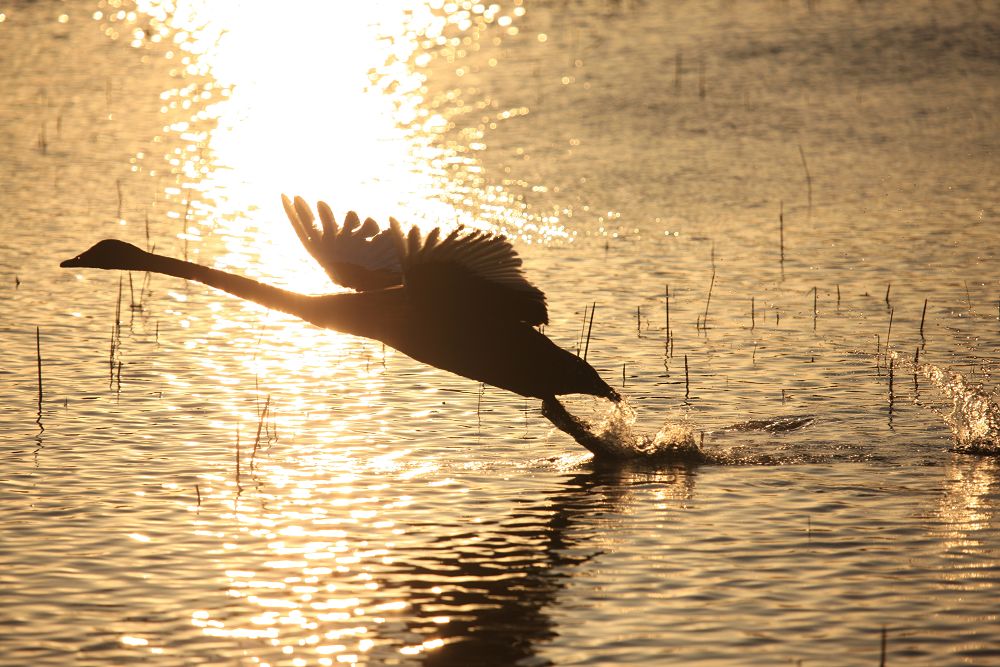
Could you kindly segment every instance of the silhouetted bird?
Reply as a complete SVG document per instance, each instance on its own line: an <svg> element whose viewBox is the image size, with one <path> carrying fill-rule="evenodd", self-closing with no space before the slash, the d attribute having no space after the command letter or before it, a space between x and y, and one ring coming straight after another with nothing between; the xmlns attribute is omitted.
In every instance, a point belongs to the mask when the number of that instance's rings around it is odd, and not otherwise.
<svg viewBox="0 0 1000 667"><path fill-rule="evenodd" d="M334 282L358 291L320 296L302 295L201 265L147 252L120 240L104 240L59 266L146 271L194 280L276 310L294 315L319 326L378 340L421 362L526 396L553 401L556 395L582 393L620 401L620 397L585 360L560 348L534 327L548 322L544 294L523 277L521 260L505 237L483 232L458 229L444 236L438 228L423 237L415 226L405 235L395 219L385 231L369 218L363 224L352 211L339 227L329 207L323 201L317 205L321 226L316 225L313 213L303 199L282 197L286 212L303 245L323 267Z"/></svg>

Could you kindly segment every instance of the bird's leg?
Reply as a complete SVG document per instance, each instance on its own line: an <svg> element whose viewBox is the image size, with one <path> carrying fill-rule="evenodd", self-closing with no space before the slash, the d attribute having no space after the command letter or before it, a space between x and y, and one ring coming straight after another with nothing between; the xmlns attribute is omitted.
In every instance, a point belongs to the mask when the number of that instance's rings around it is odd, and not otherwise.
<svg viewBox="0 0 1000 667"><path fill-rule="evenodd" d="M542 415L548 419L554 426L569 435L581 445L593 453L596 457L605 459L615 457L615 450L599 437L590 431L589 425L582 420L570 414L559 400L554 397L544 398L542 404Z"/></svg>

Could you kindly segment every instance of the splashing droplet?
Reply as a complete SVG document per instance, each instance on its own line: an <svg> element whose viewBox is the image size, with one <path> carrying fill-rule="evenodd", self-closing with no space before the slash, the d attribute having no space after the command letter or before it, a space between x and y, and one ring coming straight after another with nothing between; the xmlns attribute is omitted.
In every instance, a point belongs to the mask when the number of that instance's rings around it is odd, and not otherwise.
<svg viewBox="0 0 1000 667"><path fill-rule="evenodd" d="M953 434L959 451L986 454L1000 454L1000 408L981 383L970 383L960 373L943 369L932 364L925 364L918 369L927 378L947 397L952 400L952 411L943 416Z"/></svg>
<svg viewBox="0 0 1000 667"><path fill-rule="evenodd" d="M625 400L615 405L602 422L592 425L568 413L563 405L556 400L548 400L543 403L543 413L556 427L570 435L580 444L593 452L596 459L621 461L630 460L667 460L691 463L701 463L711 460L696 441L693 430L680 423L668 422L655 434L651 436L635 432L636 412Z"/></svg>

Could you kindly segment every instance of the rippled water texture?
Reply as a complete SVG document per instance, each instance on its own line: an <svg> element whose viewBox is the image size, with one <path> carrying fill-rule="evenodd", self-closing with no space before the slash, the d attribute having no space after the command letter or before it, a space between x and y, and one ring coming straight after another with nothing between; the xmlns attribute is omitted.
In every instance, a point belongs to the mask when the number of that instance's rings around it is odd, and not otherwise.
<svg viewBox="0 0 1000 667"><path fill-rule="evenodd" d="M884 636L886 664L985 665L1000 662L997 367L1000 362L999 169L1000 11L992 2L716 2L272 3L38 1L0 4L0 580L0 663L8 665L260 665L879 664ZM423 226L466 224L508 233L550 304L549 337L586 357L629 401L616 412L598 400L568 397L565 405L599 437L639 455L626 464L602 465L541 415L539 403L423 366L379 344L324 330L175 278L58 268L58 262L109 236L314 295L331 289L283 219L281 191Z"/></svg>

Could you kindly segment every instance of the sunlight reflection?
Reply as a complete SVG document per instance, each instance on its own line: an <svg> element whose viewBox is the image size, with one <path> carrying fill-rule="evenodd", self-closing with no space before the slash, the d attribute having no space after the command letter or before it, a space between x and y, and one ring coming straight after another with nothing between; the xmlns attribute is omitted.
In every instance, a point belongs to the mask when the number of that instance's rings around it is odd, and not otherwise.
<svg viewBox="0 0 1000 667"><path fill-rule="evenodd" d="M942 518L945 535L943 546L947 551L958 552L976 549L981 546L981 532L989 529L995 512L991 496L998 483L1000 468L995 460L988 458L974 459L962 456L948 466L945 493L941 499L937 514Z"/></svg>
<svg viewBox="0 0 1000 667"><path fill-rule="evenodd" d="M130 158L130 170L157 179L165 200L153 204L163 251L310 294L335 290L289 230L278 196L282 192L328 201L339 219L349 208L384 223L391 214L405 224L494 226L529 241L562 234L557 218L530 221L521 202L484 177L478 155L490 124L530 113L529 108L500 109L462 86L463 58L518 32L517 20L525 14L520 0L497 4L426 2L234 4L180 0L102 0L94 17L108 36L170 62L172 87L161 92L162 135ZM396 544L410 528L385 515L415 501L385 484L365 484L357 473L393 476L393 485L410 482L452 494L468 491L429 455L414 461L409 448L383 449L377 438L392 410L379 395L395 352L347 336L318 329L249 303L223 302L204 292L172 287L166 296L184 336L173 344L196 351L202 375L194 381L164 368L168 388L197 401L206 384L232 398L225 419L211 419L214 428L232 433L231 469L201 474L195 505L185 497L197 533L215 539L220 582L236 605L223 611L193 610L190 621L206 636L258 641L260 650L246 649L261 665L265 655L282 664L362 662L379 649L393 660L441 648L446 640L406 631L415 609L398 584L386 580L386 569L401 560ZM420 388L407 410L412 421L436 418L448 396ZM279 440L275 432L296 433L303 424L313 425L307 442ZM431 99L428 75L441 72L449 90ZM454 139L457 116L472 112L480 119ZM450 622L450 615L434 614L435 629Z"/></svg>
<svg viewBox="0 0 1000 667"><path fill-rule="evenodd" d="M303 194L309 201L325 197L341 215L348 206L384 222L391 213L417 224L478 224L478 217L532 234L562 234L556 226L530 221L502 188L483 180L475 151L483 149L482 130L495 121L529 113L528 108L494 110L487 99L478 103L488 115L479 129L469 127L467 147L440 139L452 126L452 110L469 108L460 87L436 100L428 99L427 74L435 65L455 72L458 85L464 69L452 63L487 46L497 48L506 36L518 33L515 21L526 13L520 0L498 4L425 2L410 0L360 4L346 9L334 3L289 3L281 6L241 3L237 6L177 0L138 0L131 12L121 0L103 0L94 16L112 39L131 34L133 48L157 49L174 64L178 86L161 94L164 132L179 136L182 147L165 156L175 183L164 191L184 204L169 214L200 221L198 193L205 193L212 203L204 213L231 227L233 240L241 242L248 212L259 208L271 225L282 219L276 193L286 191ZM272 240L282 257L295 246L295 236L283 233ZM156 170L144 151L133 158L134 170ZM197 228L187 227L185 234L197 235ZM297 247L291 257L302 260Z"/></svg>

